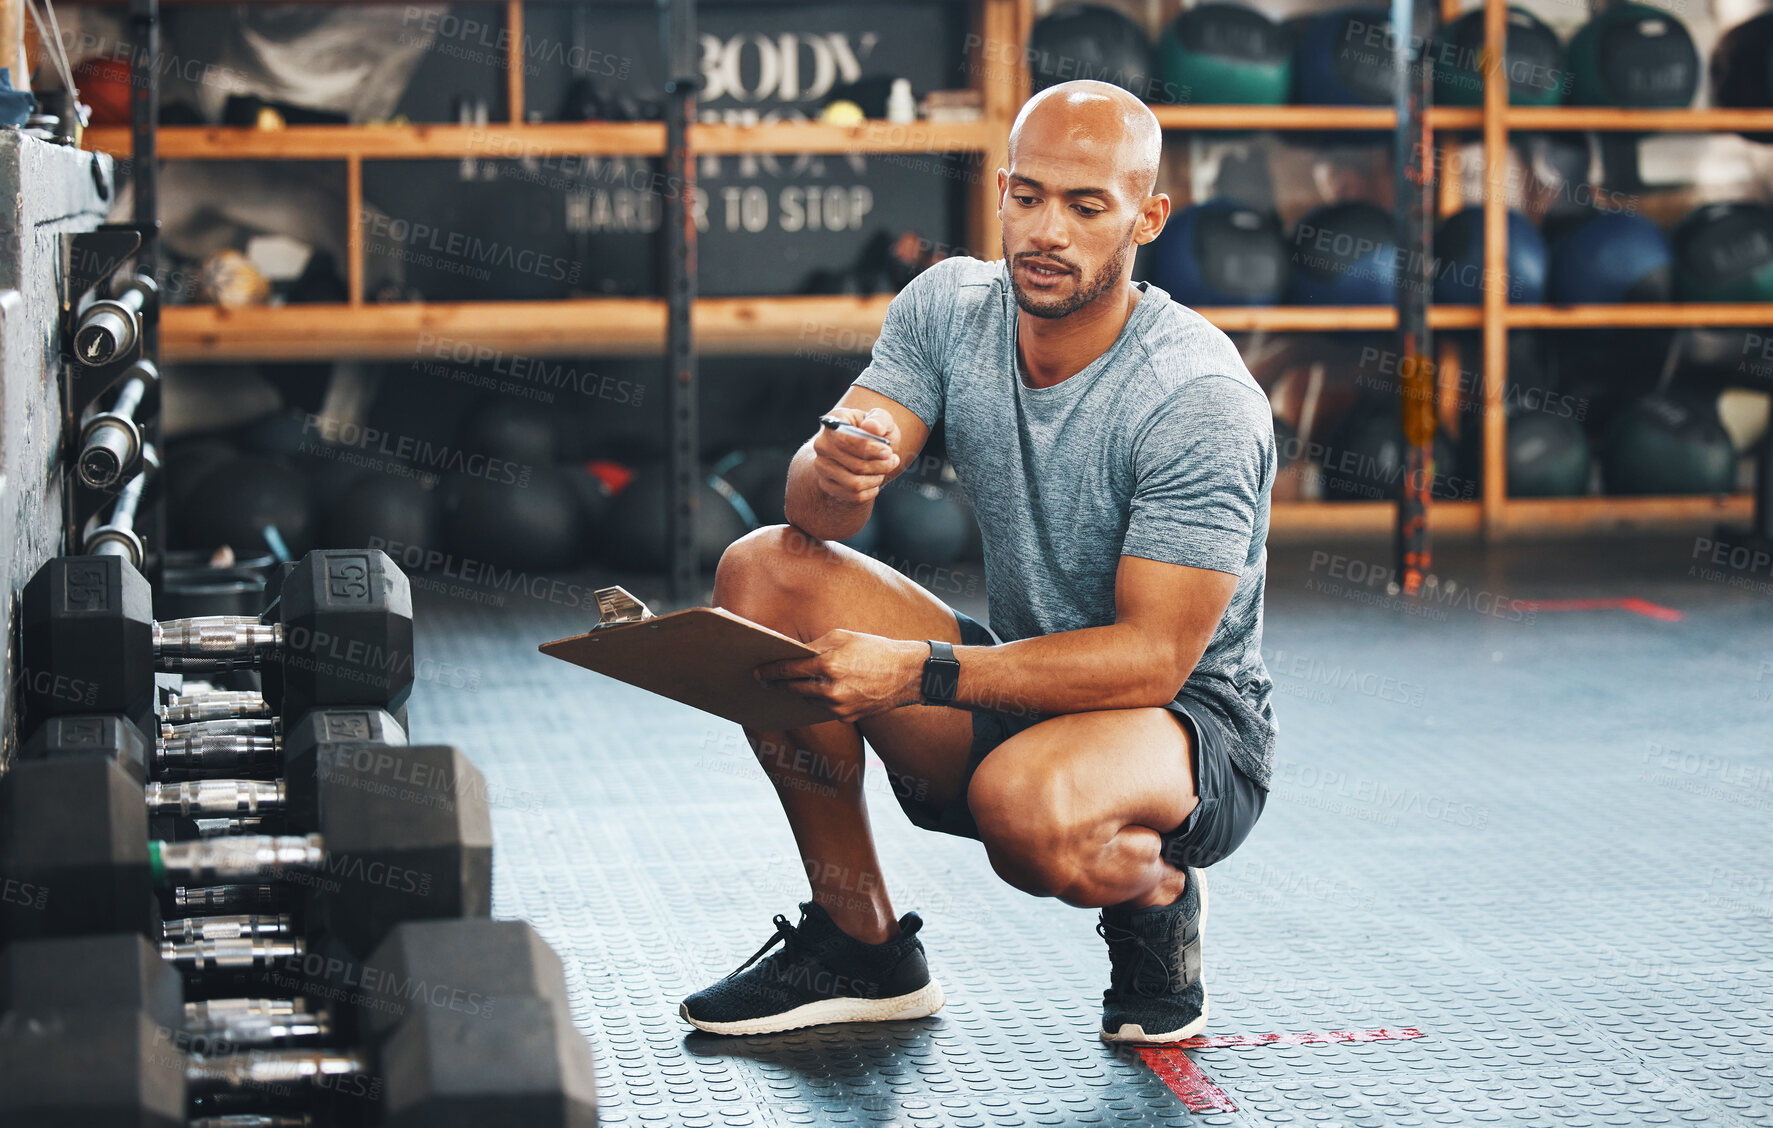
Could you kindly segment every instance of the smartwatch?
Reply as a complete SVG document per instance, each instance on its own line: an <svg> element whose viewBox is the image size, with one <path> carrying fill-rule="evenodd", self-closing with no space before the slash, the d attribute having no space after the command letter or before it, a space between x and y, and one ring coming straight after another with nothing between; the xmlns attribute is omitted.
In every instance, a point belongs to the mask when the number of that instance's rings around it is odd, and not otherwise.
<svg viewBox="0 0 1773 1128"><path fill-rule="evenodd" d="M931 651L923 666L921 689L924 705L952 705L957 691L959 674L959 665L952 645L944 641L927 640Z"/></svg>

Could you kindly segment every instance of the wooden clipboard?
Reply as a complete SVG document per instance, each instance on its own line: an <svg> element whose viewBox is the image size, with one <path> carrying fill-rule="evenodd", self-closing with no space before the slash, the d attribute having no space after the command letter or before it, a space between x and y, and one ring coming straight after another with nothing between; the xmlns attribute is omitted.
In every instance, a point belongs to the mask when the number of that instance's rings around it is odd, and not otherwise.
<svg viewBox="0 0 1773 1128"><path fill-rule="evenodd" d="M817 654L805 644L719 608L697 607L657 616L621 587L599 589L600 623L587 633L540 644L540 652L760 731L773 731L835 719L828 708L781 686L766 686L753 676L754 667L765 662Z"/></svg>

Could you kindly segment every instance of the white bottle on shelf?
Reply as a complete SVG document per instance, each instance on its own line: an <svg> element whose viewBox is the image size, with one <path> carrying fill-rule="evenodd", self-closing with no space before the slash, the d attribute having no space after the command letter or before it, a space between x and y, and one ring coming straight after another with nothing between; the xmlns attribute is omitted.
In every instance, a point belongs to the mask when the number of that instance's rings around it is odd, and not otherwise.
<svg viewBox="0 0 1773 1128"><path fill-rule="evenodd" d="M909 80L905 78L896 78L893 82L887 102L887 119L894 124L908 124L916 121L916 105Z"/></svg>

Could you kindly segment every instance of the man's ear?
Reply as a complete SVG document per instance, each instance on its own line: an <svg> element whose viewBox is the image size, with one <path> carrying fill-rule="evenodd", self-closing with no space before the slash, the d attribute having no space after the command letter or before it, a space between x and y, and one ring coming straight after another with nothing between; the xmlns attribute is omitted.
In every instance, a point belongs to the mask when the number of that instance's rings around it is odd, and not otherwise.
<svg viewBox="0 0 1773 1128"><path fill-rule="evenodd" d="M1000 168L996 172L996 178L999 197L997 207L997 213L1001 223L1002 214L1006 198L1008 175L1007 169Z"/></svg>
<svg viewBox="0 0 1773 1128"><path fill-rule="evenodd" d="M1165 194L1159 193L1147 198L1141 209L1139 218L1135 225L1134 242L1141 245L1155 241L1167 223L1171 207L1170 198Z"/></svg>

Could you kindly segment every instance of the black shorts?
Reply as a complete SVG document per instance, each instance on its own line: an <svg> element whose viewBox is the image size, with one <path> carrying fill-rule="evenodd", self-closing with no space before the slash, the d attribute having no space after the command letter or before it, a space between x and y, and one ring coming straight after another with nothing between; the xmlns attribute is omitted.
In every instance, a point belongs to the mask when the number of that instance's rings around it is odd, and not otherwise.
<svg viewBox="0 0 1773 1128"><path fill-rule="evenodd" d="M1178 867L1208 867L1230 855L1250 833L1264 808L1267 791L1237 767L1228 754L1233 736L1207 711L1173 701L1165 707L1176 713L1191 737L1194 784L1199 803L1181 826L1163 836L1165 860ZM922 828L977 839L981 837L965 797L967 785L989 752L1003 741L1045 718L974 710L974 733L960 797L944 808L910 798L898 788L894 790L911 821ZM998 645L1001 641L984 625L955 610L962 646Z"/></svg>

